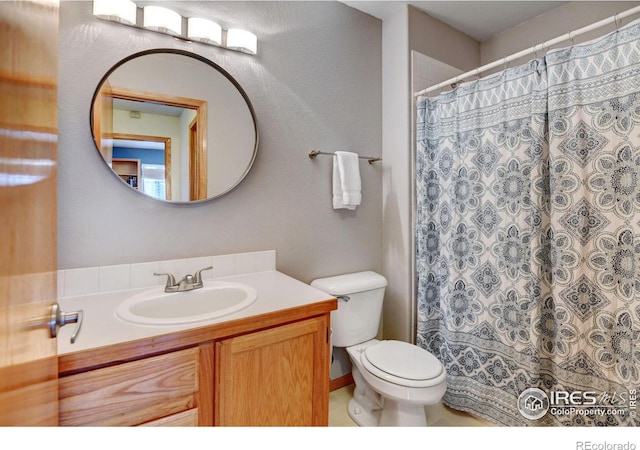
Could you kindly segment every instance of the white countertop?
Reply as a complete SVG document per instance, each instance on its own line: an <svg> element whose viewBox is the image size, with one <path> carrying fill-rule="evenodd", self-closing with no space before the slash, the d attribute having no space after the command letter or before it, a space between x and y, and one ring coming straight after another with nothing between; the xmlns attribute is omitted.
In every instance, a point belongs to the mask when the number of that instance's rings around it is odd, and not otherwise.
<svg viewBox="0 0 640 450"><path fill-rule="evenodd" d="M247 318L253 316L311 304L333 298L330 295L277 271L266 271L206 280L203 282L218 280L245 284L254 288L258 293L258 298L252 305L238 312L204 322L193 323L176 326L136 325L125 322L117 317L115 313L117 306L129 297L149 288L64 298L60 298L58 302L65 313L83 309L84 316L81 330L74 344L69 343L76 324L70 324L60 329L58 337L58 354L62 355L135 340L142 339L231 320Z"/></svg>

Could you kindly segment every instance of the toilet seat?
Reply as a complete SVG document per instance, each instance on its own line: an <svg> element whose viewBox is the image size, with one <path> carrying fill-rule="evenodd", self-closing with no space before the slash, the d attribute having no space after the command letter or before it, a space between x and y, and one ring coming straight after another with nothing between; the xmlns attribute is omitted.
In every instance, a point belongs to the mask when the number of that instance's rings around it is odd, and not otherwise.
<svg viewBox="0 0 640 450"><path fill-rule="evenodd" d="M438 359L431 353L417 346L401 341L387 340L368 347L361 354L361 363L371 374L386 381L399 385L409 387L429 387L442 381L442 376L444 372L444 368Z"/></svg>

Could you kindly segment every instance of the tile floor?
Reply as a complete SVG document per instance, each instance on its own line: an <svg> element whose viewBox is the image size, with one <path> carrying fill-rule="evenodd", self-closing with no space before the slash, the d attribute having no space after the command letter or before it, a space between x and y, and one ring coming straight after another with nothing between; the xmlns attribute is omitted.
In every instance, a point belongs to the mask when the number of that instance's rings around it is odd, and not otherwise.
<svg viewBox="0 0 640 450"><path fill-rule="evenodd" d="M495 426L494 424L461 411L454 410L442 404L426 406L426 410L428 426L434 426L445 427L449 426L458 427L474 427ZM353 427L358 426L350 418L347 410L347 406L353 392L354 385L352 384L330 392L329 415L329 427Z"/></svg>

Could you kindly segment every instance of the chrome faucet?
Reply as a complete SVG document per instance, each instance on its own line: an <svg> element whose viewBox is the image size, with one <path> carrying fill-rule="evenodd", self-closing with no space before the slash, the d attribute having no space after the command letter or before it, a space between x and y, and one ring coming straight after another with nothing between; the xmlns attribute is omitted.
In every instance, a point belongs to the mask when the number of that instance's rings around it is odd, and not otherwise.
<svg viewBox="0 0 640 450"><path fill-rule="evenodd" d="M167 276L167 280L164 291L168 293L188 291L204 287L203 286L201 271L214 269L210 266L199 270L193 275L186 275L183 279L176 283L175 277L169 273L154 273L155 276Z"/></svg>

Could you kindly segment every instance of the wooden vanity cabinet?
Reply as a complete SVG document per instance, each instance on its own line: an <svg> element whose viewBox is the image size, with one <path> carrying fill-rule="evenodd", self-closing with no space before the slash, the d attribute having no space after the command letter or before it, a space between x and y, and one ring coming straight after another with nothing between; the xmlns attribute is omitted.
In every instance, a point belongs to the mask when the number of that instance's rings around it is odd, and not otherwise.
<svg viewBox="0 0 640 450"><path fill-rule="evenodd" d="M215 424L223 426L327 426L327 400L329 395L328 328L324 318L315 318L271 329L222 340L216 343L216 381Z"/></svg>
<svg viewBox="0 0 640 450"><path fill-rule="evenodd" d="M329 310L312 316L286 315L288 322L269 317L215 325L115 346L60 356L59 401L60 425L67 426L191 426L326 426L328 421L329 375Z"/></svg>

